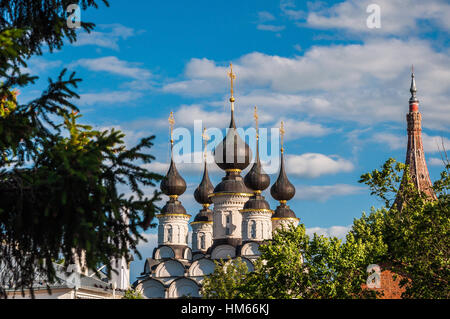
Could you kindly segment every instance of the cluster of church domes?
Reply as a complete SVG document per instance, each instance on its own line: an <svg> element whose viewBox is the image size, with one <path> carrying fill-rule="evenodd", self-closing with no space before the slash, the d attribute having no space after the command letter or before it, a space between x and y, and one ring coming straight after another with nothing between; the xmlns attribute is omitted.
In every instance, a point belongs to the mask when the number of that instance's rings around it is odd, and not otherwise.
<svg viewBox="0 0 450 319"><path fill-rule="evenodd" d="M264 172L260 159L258 127L256 127L256 151L254 164L243 179L241 172L249 166L252 158L252 152L248 144L239 136L236 126L234 115L234 104L235 100L231 90L231 119L226 135L214 150L215 162L226 174L214 188L209 178L206 160L206 144L205 148L205 160L202 180L194 192L194 199L203 206L191 222L192 230L192 253L211 254L214 248L226 245L241 249L246 242L261 242L272 239L272 231L279 227L298 223L298 219L286 203L295 196L295 188L289 180L286 174L284 160L284 150L281 146L281 164L278 178L270 190L272 197L280 203L274 212L262 194L270 185L270 176ZM165 240L169 238L173 240L175 235L180 240L179 225L175 227L169 223L170 219L163 217L176 216L188 216L178 198L186 189L186 183L178 172L172 157L169 170L161 183L161 191L170 197L158 216L163 225L159 228L163 233L159 235L159 245L182 245L188 239L172 242ZM173 113L169 119L173 129ZM280 132L282 137L285 129L281 127ZM230 76L233 81L235 75L231 72ZM255 106L255 118L257 126L257 115ZM180 251L177 255L181 256L184 252ZM166 236L166 228L170 234ZM209 209L212 204L214 209Z"/></svg>
<svg viewBox="0 0 450 319"><path fill-rule="evenodd" d="M274 212L262 194L270 185L270 176L264 172L260 159L258 127L256 137L257 141L255 161L244 178L240 173L250 165L252 157L252 151L238 133L235 122L233 88L231 91L231 116L230 123L226 136L215 148L214 155L215 162L226 174L214 188L209 177L206 156L206 143L204 167L202 179L194 192L194 198L202 207L190 223L192 248L188 246L189 232L188 228L190 217L178 198L186 191L186 183L177 169L171 153L170 167L160 186L162 192L170 198L157 216L159 221L158 230L158 246L154 249L152 258L148 258L143 272L136 283L136 287L142 290L147 297L154 298L174 297L186 295L198 296L203 277L214 271L215 264L212 260L227 260L239 257L246 263L249 270L253 269L253 261L259 257L259 245L272 238L272 232L279 228L298 223L298 219L286 203L295 195L295 188L288 180L284 167L283 148L281 152L281 164L278 178L271 188L272 197L281 203ZM173 147L172 133L174 121L172 112L169 120L171 127L171 152ZM231 69L230 75L232 89L234 75ZM255 119L257 124L257 115L255 110Z"/></svg>

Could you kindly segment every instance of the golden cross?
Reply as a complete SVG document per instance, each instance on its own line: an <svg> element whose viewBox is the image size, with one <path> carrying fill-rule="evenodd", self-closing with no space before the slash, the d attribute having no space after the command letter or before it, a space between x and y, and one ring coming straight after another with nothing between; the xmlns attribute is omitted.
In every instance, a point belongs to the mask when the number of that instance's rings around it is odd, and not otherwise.
<svg viewBox="0 0 450 319"><path fill-rule="evenodd" d="M206 126L203 130L202 139L203 137L204 145L204 157L206 160L207 150L207 144L210 138L209 137L206 132Z"/></svg>
<svg viewBox="0 0 450 319"><path fill-rule="evenodd" d="M258 121L257 106L254 106L254 116L255 122L256 132L256 136L257 140L259 138L258 129Z"/></svg>
<svg viewBox="0 0 450 319"><path fill-rule="evenodd" d="M281 121L280 130L279 129L280 133L280 137L281 149L282 154L284 151L283 144L284 136L285 132L284 125L283 121Z"/></svg>
<svg viewBox="0 0 450 319"><path fill-rule="evenodd" d="M230 101L233 97L233 80L236 79L236 75L233 73L232 64L231 62L230 65L230 72L228 72L228 76L230 77L231 83L231 96Z"/></svg>
<svg viewBox="0 0 450 319"><path fill-rule="evenodd" d="M170 141L172 145L173 143L173 129L175 122L173 112L171 112L169 117L168 120L170 127Z"/></svg>

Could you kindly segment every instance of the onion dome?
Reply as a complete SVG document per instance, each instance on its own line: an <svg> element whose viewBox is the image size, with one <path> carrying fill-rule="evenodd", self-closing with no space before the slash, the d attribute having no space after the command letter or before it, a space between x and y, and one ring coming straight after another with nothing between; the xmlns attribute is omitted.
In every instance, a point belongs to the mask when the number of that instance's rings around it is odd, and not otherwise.
<svg viewBox="0 0 450 319"><path fill-rule="evenodd" d="M279 205L272 216L272 218L282 219L280 218L297 218L295 214L286 203L282 202Z"/></svg>
<svg viewBox="0 0 450 319"><path fill-rule="evenodd" d="M209 206L204 206L195 217L193 222L212 222L213 220L213 214L212 210L207 207Z"/></svg>
<svg viewBox="0 0 450 319"><path fill-rule="evenodd" d="M217 146L214 151L214 156L216 164L222 169L227 171L230 170L238 170L242 171L244 169L250 164L250 160L252 156L250 148L247 143L245 143L239 135L236 128L234 120L234 112L232 109L231 115L231 119L230 126L227 133L225 137Z"/></svg>
<svg viewBox="0 0 450 319"><path fill-rule="evenodd" d="M161 191L166 195L171 196L178 196L184 193L186 189L186 182L178 172L172 157L170 166L168 172L162 180L160 186Z"/></svg>
<svg viewBox="0 0 450 319"><path fill-rule="evenodd" d="M178 196L184 193L186 189L186 183L177 170L172 158L171 163L169 170L166 175L161 182L160 186L161 190L164 194L169 196L169 200L166 204L161 210L161 214L186 214L186 210L178 200Z"/></svg>
<svg viewBox="0 0 450 319"><path fill-rule="evenodd" d="M201 182L194 192L194 197L197 202L203 205L208 205L212 203L211 199L208 195L214 192L214 188L209 178L206 161L205 160L203 177Z"/></svg>
<svg viewBox="0 0 450 319"><path fill-rule="evenodd" d="M167 201L165 205L161 210L161 214L186 214L186 210L185 209L179 200L175 196L171 196L169 200L170 201Z"/></svg>
<svg viewBox="0 0 450 319"><path fill-rule="evenodd" d="M250 195L252 194L252 190L248 188L245 184L243 179L239 171L227 171L226 176L222 178L221 182L214 188L214 193L245 193Z"/></svg>
<svg viewBox="0 0 450 319"><path fill-rule="evenodd" d="M287 201L293 198L295 194L295 188L292 183L288 179L285 171L284 164L284 155L282 150L281 155L281 161L280 172L277 180L272 186L270 191L273 198L281 202Z"/></svg>
<svg viewBox="0 0 450 319"><path fill-rule="evenodd" d="M169 169L167 173L162 180L160 186L161 191L166 195L169 196L169 200L166 204L161 210L161 214L186 214L186 210L178 200L178 196L182 195L186 190L186 183L182 176L178 172L174 161L173 160L173 125L174 123L173 114L172 111L169 118L171 137L171 161Z"/></svg>
<svg viewBox="0 0 450 319"><path fill-rule="evenodd" d="M244 182L247 187L255 191L260 192L266 189L270 184L270 177L264 171L261 164L259 154L259 140L258 133L256 137L257 140L256 145L257 149L256 154L256 160L250 171L247 174L244 179ZM255 115L256 118L256 112Z"/></svg>
<svg viewBox="0 0 450 319"><path fill-rule="evenodd" d="M244 178L244 182L246 186L254 191L254 195L246 202L243 208L245 210L270 210L270 206L261 193L264 190L270 185L270 178L264 171L261 164L259 154L259 145L258 124L258 120L257 109L255 105L255 111L254 116L256 124L256 157L255 162L251 169Z"/></svg>
<svg viewBox="0 0 450 319"><path fill-rule="evenodd" d="M230 170L238 170L242 171L244 169L250 164L250 160L252 156L250 148L242 139L237 132L234 116L234 104L235 100L233 96L233 80L235 79L235 75L232 70L232 64L230 64L231 71L228 74L231 80L231 95L230 99L231 107L231 118L229 127L225 137L217 146L214 151L215 162L220 168L227 171Z"/></svg>

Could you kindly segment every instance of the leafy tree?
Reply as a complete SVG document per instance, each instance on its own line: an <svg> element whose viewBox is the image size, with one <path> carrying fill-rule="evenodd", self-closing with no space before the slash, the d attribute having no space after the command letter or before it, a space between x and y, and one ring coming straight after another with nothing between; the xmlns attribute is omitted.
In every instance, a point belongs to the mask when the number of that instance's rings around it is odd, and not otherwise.
<svg viewBox="0 0 450 319"><path fill-rule="evenodd" d="M364 215L359 219L355 220L351 233L368 246L372 248L372 255L375 263L387 263L393 272L402 276L398 283L405 289L402 298L450 298L449 282L450 278L450 219L449 174L450 164L446 163L445 169L441 174L441 178L434 183L434 189L438 199L434 201L419 193L409 177L409 169L404 165L390 158L382 167L381 171L375 170L362 176L361 182L368 184L372 192L385 202L386 207L379 210L373 210L369 216ZM395 193L402 206L394 205Z"/></svg>
<svg viewBox="0 0 450 319"><path fill-rule="evenodd" d="M139 292L131 288L126 290L122 299L144 299L143 295Z"/></svg>
<svg viewBox="0 0 450 319"><path fill-rule="evenodd" d="M216 266L214 273L206 277L203 282L201 293L204 298L213 299L229 299L242 298L245 296L241 291L243 283L244 284L248 274L247 264L239 258L225 262L223 260L219 261L214 261Z"/></svg>
<svg viewBox="0 0 450 319"><path fill-rule="evenodd" d="M372 208L371 213L354 220L353 225L344 242L334 237L328 238L314 234L312 238L306 235L304 225L276 231L272 240L260 246L261 257L256 261L254 273L241 272L238 267L226 272L220 266L205 281L203 292L205 298L370 298L381 296L382 292L362 288L369 275L366 271L368 264L381 264L397 274L394 279L404 288L403 298L450 298L450 269L449 260L450 248L449 173L450 165L446 162L446 168L441 174L441 178L433 184L438 199L434 202L417 190L408 174L408 167L390 158L380 169L361 176L360 182L368 184L371 192L382 200L386 207L379 209Z"/></svg>
<svg viewBox="0 0 450 319"><path fill-rule="evenodd" d="M148 152L154 137L143 138L135 147L127 148L123 141L124 134L116 130L96 131L89 126L78 123L81 116L73 102L78 96L75 90L81 80L63 70L56 80L49 79L49 86L37 99L22 105L17 95L17 88L33 85L36 77L22 72L29 57L42 52L42 46L47 44L50 50L60 49L65 38L75 42L77 33L66 26L65 7L75 1L0 1L0 221L0 297L6 288L25 289L31 287L36 277L44 275L48 282L55 282L55 270L52 261L63 259L66 265L73 263L77 256L85 256L87 268L95 269L101 264L108 264L112 258L125 257L129 262L129 251L139 254L135 247L141 238L140 229L155 225L150 223L158 208L155 204L160 194L155 191L149 199L144 196L142 186L153 186L162 177L140 166L155 159ZM78 1L82 8L97 7L95 0ZM132 196L128 198L118 190L128 188ZM91 23L82 23L82 27L89 31L95 26Z"/></svg>
<svg viewBox="0 0 450 319"><path fill-rule="evenodd" d="M237 265L231 270L217 267L213 275L206 279L203 289L204 298L255 298L294 299L348 298L375 297L375 292L362 289L362 285L367 277L366 268L369 261L366 247L359 241L355 240L352 236L348 236L345 243L334 237L330 238L315 235L311 239L305 232L305 228L303 224L296 227L276 231L272 240L260 246L261 257L255 262L255 271L250 273L243 272Z"/></svg>

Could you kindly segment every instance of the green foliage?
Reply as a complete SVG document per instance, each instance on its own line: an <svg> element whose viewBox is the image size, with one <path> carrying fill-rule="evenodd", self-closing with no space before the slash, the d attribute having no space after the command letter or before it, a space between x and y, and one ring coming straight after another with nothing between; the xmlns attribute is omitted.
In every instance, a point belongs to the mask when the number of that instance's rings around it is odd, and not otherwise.
<svg viewBox="0 0 450 319"><path fill-rule="evenodd" d="M145 299L141 293L131 288L126 290L122 299Z"/></svg>
<svg viewBox="0 0 450 319"><path fill-rule="evenodd" d="M98 2L102 2L109 7L108 1L104 0L99 1L91 0L35 0L31 1L27 0L0 0L0 25L1 29L19 29L26 30L27 35L19 40L18 44L24 47L29 47L30 54L42 54L42 45L46 44L51 52L56 49L61 49L66 38L71 42L75 42L77 38L77 30L69 27L66 20L68 16L66 13L67 7L71 4L78 4L83 11L89 8L98 8ZM84 30L89 32L95 27L95 23L87 22L83 18L79 26Z"/></svg>
<svg viewBox="0 0 450 319"><path fill-rule="evenodd" d="M31 86L37 77L24 73L27 59L34 54L40 54L42 46L47 44L50 50L61 48L64 40L76 41L76 30L67 28L65 8L72 3L79 3L82 9L98 6L94 0L72 1L0 1L0 99L1 103L0 130L0 259L3 268L0 274L0 297L6 288L25 289L31 287L36 277L46 278L46 282L55 282L55 271L52 261L63 260L66 266L73 262L75 256L85 255L87 266L96 270L100 264L108 264L112 258L125 257L129 262L132 252L139 254L136 248L142 228L154 226L151 222L158 208L155 204L159 199L159 192L155 191L149 199L144 196L142 186L154 186L162 177L149 171L141 166L155 159L147 152L153 145L153 136L142 139L136 146L129 148L123 142L124 134L117 130L98 131L79 123L78 109L74 103L78 95L75 91L80 80L63 69L57 79L49 79L48 88L36 99L23 105L15 95L16 88ZM90 23L82 23L82 27L89 31L94 25ZM132 196L127 197L121 192L129 192Z"/></svg>
<svg viewBox="0 0 450 319"><path fill-rule="evenodd" d="M247 264L238 257L238 258L226 262L222 260L219 262L214 260L216 267L214 273L206 277L203 282L201 293L204 298L213 299L227 299L244 298L244 294L240 291L248 275L248 271Z"/></svg>
<svg viewBox="0 0 450 319"><path fill-rule="evenodd" d="M448 189L450 185L448 175L449 163L445 169L441 174L441 178L434 183L434 187L438 200L433 201L418 193L417 189L410 183L403 187L403 192L399 196L405 201L399 212L396 205L389 209L373 210L369 216L364 215L359 219L355 220L351 232L355 237L372 248L372 255L375 263L386 263L395 273L402 275L401 286L405 289L402 298L450 298L449 282L450 276L450 210ZM400 185L391 184L391 181L399 181L402 173L405 180L409 181L408 171L406 167L397 166L394 160L390 159L383 165L383 169L379 174L384 178L378 178L376 174L365 174L362 179L381 199L386 197L387 188L395 192ZM384 189L383 185L390 185Z"/></svg>
<svg viewBox="0 0 450 319"><path fill-rule="evenodd" d="M349 236L344 244L340 239L314 235L311 239L306 233L304 225L287 229L281 229L274 233L273 239L260 247L261 257L255 262L255 271L250 273L244 272L238 265L230 269L216 268L215 273L205 279L203 293L205 298L221 298L290 299L294 298L303 299L375 297L375 292L361 289L367 277L366 268L369 261L366 247L360 242Z"/></svg>
<svg viewBox="0 0 450 319"><path fill-rule="evenodd" d="M260 246L261 257L255 262L255 272L248 273L235 266L226 270L218 266L214 273L205 279L202 295L206 298L372 298L378 297L383 293L362 288L369 275L366 271L368 265L377 264L389 269L398 275L396 281L405 289L402 298L450 298L450 267L449 262L450 244L449 168L448 162L439 179L433 184L438 200L433 201L417 191L408 174L408 167L390 158L380 169L361 176L361 181L369 186L372 194L377 196L385 203L386 207L376 210L372 208L371 213L354 220L351 231L347 234L345 242L333 237L328 238L314 234L312 238L306 235L304 225L278 230L274 235L272 240ZM395 201L404 205L393 205Z"/></svg>

